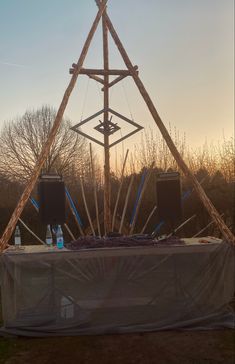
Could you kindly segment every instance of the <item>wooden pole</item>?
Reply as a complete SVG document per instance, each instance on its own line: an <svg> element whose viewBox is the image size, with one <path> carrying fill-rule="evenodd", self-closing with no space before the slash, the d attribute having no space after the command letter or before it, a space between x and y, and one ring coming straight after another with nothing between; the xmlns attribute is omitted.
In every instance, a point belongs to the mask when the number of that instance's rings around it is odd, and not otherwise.
<svg viewBox="0 0 235 364"><path fill-rule="evenodd" d="M82 228L79 222L75 212L71 204L71 202L66 192L66 199L67 199L70 210L73 216L77 226L82 237L83 235L84 237L84 233Z"/></svg>
<svg viewBox="0 0 235 364"><path fill-rule="evenodd" d="M143 234L146 229L148 224L154 213L157 209L157 208L156 204L150 213L146 221L146 222L143 227L141 231L141 234Z"/></svg>
<svg viewBox="0 0 235 364"><path fill-rule="evenodd" d="M80 72L81 75L89 75L87 76L94 75L98 75L102 76L106 75L117 76L131 76L131 75L130 71L126 70L110 69L106 70L102 69L86 69L82 68ZM73 68L70 68L69 73L72 74L77 70L77 65L75 64L73 64ZM137 68L136 69L137 71Z"/></svg>
<svg viewBox="0 0 235 364"><path fill-rule="evenodd" d="M120 197L120 195L124 180L124 173L126 164L129 151L129 149L128 148L125 156L121 173L121 178L118 192L117 197L113 214L112 223L112 231L114 230L116 215L119 201Z"/></svg>
<svg viewBox="0 0 235 364"><path fill-rule="evenodd" d="M92 150L91 142L90 145L90 153L91 167L92 179L93 183L94 197L95 205L96 215L97 227L99 236L101 237L101 233L99 217L98 199L97 196L97 189L95 175L93 159Z"/></svg>
<svg viewBox="0 0 235 364"><path fill-rule="evenodd" d="M223 237L227 240L235 244L235 237L225 223L199 183L182 158L160 117L149 95L132 64L125 49L122 44L106 12L104 16L106 19L106 23L116 45L119 50L122 57L136 84L153 118L159 129L169 148L179 167L185 175L191 182L201 201L211 217L215 222L219 229ZM95 0L99 7L103 4L99 0Z"/></svg>
<svg viewBox="0 0 235 364"><path fill-rule="evenodd" d="M104 75L104 120L103 118L104 124L104 132L105 130L104 137L104 228L105 234L111 231L111 216L110 209L111 211L110 200L111 195L110 176L110 161L109 138L108 130L109 114L108 110L109 106L109 76L107 72L109 69L109 58L108 51L109 53L108 44L108 31L106 21L104 15L106 11L105 9L102 18L103 40L103 53L104 71L106 72Z"/></svg>
<svg viewBox="0 0 235 364"><path fill-rule="evenodd" d="M89 222L92 232L93 236L96 236L94 228L92 222L90 214L87 203L85 195L83 182L82 178L80 178L80 182L82 195L85 208L88 218Z"/></svg>
<svg viewBox="0 0 235 364"><path fill-rule="evenodd" d="M103 86L104 82L102 78L101 80L101 78L94 75L89 75L89 78L94 80L102 84Z"/></svg>
<svg viewBox="0 0 235 364"><path fill-rule="evenodd" d="M193 238L197 237L209 227L214 224L214 221L212 221L208 224L202 229L197 233L191 237ZM225 216L224 215L224 214L225 213L221 214L221 217Z"/></svg>
<svg viewBox="0 0 235 364"><path fill-rule="evenodd" d="M143 187L141 191L140 195L135 212L133 220L131 225L130 234L133 234L137 219L138 214L141 204L144 194L151 176L153 169L153 167L154 163L153 163L150 168L146 177L144 181Z"/></svg>
<svg viewBox="0 0 235 364"><path fill-rule="evenodd" d="M68 223L64 223L63 225L72 239L72 240L76 240L68 225L66 224Z"/></svg>
<svg viewBox="0 0 235 364"><path fill-rule="evenodd" d="M109 84L109 88L110 88L116 84L121 81L128 76L127 74L125 75L121 75L111 82ZM135 69L138 70L138 66L135 66ZM101 91L105 90L103 88L102 87ZM130 77L130 74L129 75Z"/></svg>
<svg viewBox="0 0 235 364"><path fill-rule="evenodd" d="M106 7L107 0L104 0L102 3L86 40L79 59L77 63L77 68L72 76L68 86L65 92L61 103L59 108L53 125L51 129L47 140L43 147L37 162L32 173L31 177L28 182L24 191L17 205L5 230L0 241L0 252L4 250L13 232L17 222L32 191L34 187L41 170L45 162L60 125L70 96L73 90L77 80L80 71L87 54L91 41L96 30L101 17Z"/></svg>
<svg viewBox="0 0 235 364"><path fill-rule="evenodd" d="M134 180L134 174L132 174L130 182L127 193L125 200L123 211L121 219L121 221L119 229L119 233L122 233L123 225L125 217L127 207L130 195L132 188L132 187Z"/></svg>
<svg viewBox="0 0 235 364"><path fill-rule="evenodd" d="M167 239L168 238L172 236L184 226L189 222L195 218L196 218L197 215L195 214L193 215L189 218L187 219L182 223L175 229L171 233L167 235Z"/></svg>
<svg viewBox="0 0 235 364"><path fill-rule="evenodd" d="M26 229L27 230L29 231L31 235L35 237L41 244L46 245L46 243L37 236L25 223L20 217L19 220L21 223Z"/></svg>

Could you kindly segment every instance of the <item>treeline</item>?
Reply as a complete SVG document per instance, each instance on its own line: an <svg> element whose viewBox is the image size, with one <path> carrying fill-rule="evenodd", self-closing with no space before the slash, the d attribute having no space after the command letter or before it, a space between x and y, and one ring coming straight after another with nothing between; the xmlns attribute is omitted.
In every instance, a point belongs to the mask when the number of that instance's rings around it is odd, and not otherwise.
<svg viewBox="0 0 235 364"><path fill-rule="evenodd" d="M7 224L34 166L42 146L46 139L55 116L55 110L48 106L43 106L40 110L27 111L21 118L5 123L0 136L0 235L4 229ZM221 213L228 226L234 231L234 139L224 140L218 145L206 145L196 150L191 150L187 145L185 136L181 136L177 131L169 129L178 149L185 159L217 209ZM134 233L140 233L156 203L156 176L158 172L178 171L177 165L160 136L149 130L142 134L142 141L129 156L117 211L117 222L115 230L117 230L122 214L129 185L133 175L133 183L126 212L123 232L127 233L130 229L129 225L132 217L140 182L145 171L152 165L152 173L140 207ZM52 147L51 153L44 167L44 172L59 173L63 175L67 187L81 217L84 232L90 234L91 232L81 193L80 178L83 178L87 202L92 219L95 223L96 218L94 196L89 153L89 146L84 139L69 129L71 125L70 120L64 120L56 140ZM196 214L195 218L181 229L177 235L182 236L193 236L210 222L210 218L187 180L181 175L182 189L183 196L186 192L188 196L183 203L183 217L182 221ZM28 202L22 214L22 220L38 235L43 239L45 238L45 226L41 225L38 214L32 204ZM101 225L102 223L103 199L102 166L94 155L97 192ZM120 172L116 169L111 176L111 209L113 213L120 184ZM78 227L68 205L67 206L67 223L76 238L80 235ZM146 233L152 233L159 222L157 208L146 227ZM202 234L220 236L219 230L213 224ZM21 226L22 239L28 243L36 240ZM166 223L159 231L159 235L169 232L169 227ZM32 196L37 199L37 187ZM70 239L65 230L66 241ZM122 166L119 164L120 171Z"/></svg>

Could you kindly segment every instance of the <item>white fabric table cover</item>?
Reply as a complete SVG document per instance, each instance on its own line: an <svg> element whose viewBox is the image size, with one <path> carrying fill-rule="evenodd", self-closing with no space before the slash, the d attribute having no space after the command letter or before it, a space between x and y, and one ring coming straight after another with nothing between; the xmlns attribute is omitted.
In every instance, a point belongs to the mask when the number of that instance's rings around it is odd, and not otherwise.
<svg viewBox="0 0 235 364"><path fill-rule="evenodd" d="M192 329L230 327L234 327L234 316L229 304L234 296L234 248L231 244L220 241L201 245L197 239L186 239L186 245L120 248L87 249L76 251L50 249L44 246L27 246L21 251L8 250L0 256L2 301L4 326L0 329L0 333L30 336L73 335L84 334L121 333L183 328Z"/></svg>

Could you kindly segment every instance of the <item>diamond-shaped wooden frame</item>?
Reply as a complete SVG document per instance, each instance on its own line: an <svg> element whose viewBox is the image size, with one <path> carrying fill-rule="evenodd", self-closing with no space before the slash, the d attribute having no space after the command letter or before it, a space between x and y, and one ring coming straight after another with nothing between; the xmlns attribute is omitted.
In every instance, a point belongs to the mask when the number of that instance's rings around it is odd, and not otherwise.
<svg viewBox="0 0 235 364"><path fill-rule="evenodd" d="M103 143L78 129L80 128L80 127L96 117L102 114L106 111L107 111L130 124L136 128L136 129L117 140L109 145L109 149L110 148L119 143L143 129L143 127L131 120L117 112L110 108L106 108L108 109L103 109L89 117L85 119L79 123L70 128L72 130L83 136L88 139L104 147L104 143Z"/></svg>

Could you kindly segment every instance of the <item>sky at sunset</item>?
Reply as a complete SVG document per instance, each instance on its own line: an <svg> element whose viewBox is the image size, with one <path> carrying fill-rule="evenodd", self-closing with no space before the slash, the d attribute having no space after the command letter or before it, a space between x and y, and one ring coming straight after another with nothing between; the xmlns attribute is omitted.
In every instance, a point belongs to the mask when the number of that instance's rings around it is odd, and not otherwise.
<svg viewBox="0 0 235 364"><path fill-rule="evenodd" d="M167 126L170 124L186 135L187 142L193 146L201 145L206 140L216 140L233 135L234 124L233 105L233 66L234 62L233 55L233 0L109 0L108 13L133 63L139 66L140 76L152 98L163 121ZM43 103L58 107L70 78L68 71L71 64L77 60L97 10L94 0L0 0L0 128L5 120L10 120L23 114L26 110L40 107ZM144 126L155 128L154 123L132 80L128 78L111 89L111 107ZM102 109L102 94L94 80L88 81L85 75L80 77L65 114L76 124L82 119ZM101 32L99 26L84 66L98 68L102 66ZM110 38L110 68L125 67ZM131 137L124 147L137 141L139 137Z"/></svg>

